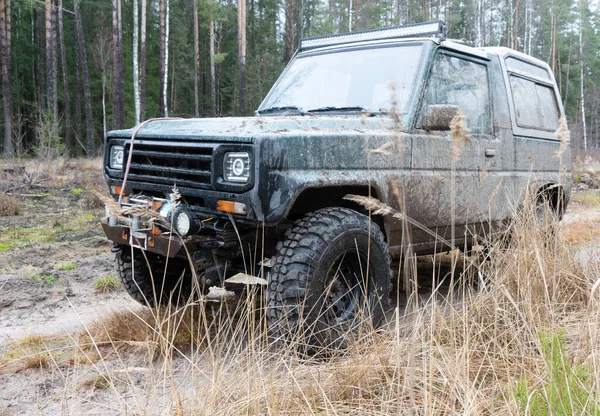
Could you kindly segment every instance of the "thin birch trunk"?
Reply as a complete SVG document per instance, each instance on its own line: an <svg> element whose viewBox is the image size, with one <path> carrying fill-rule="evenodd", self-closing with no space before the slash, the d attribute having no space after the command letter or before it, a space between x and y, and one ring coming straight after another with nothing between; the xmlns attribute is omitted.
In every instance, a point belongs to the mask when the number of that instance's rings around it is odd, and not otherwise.
<svg viewBox="0 0 600 416"><path fill-rule="evenodd" d="M238 47L239 69L239 110L241 115L245 115L246 111L246 0L238 0Z"/></svg>
<svg viewBox="0 0 600 416"><path fill-rule="evenodd" d="M139 71L139 81L140 121L144 121L146 118L146 79L146 24L147 4L147 0L141 0L141 37Z"/></svg>
<svg viewBox="0 0 600 416"><path fill-rule="evenodd" d="M584 149L587 149L587 138L586 123L585 108L584 85L584 77L583 50L583 34L582 36L583 28L583 11L581 11L580 18L579 48L580 72L580 93L581 111L582 123L583 137Z"/></svg>
<svg viewBox="0 0 600 416"><path fill-rule="evenodd" d="M165 18L166 0L159 0L159 26L160 34L159 69L159 79L160 83L159 90L159 117L165 117L166 115L166 50L165 46L166 42Z"/></svg>
<svg viewBox="0 0 600 416"><path fill-rule="evenodd" d="M194 91L195 117L200 117L199 101L200 69L200 55L199 48L200 50L199 33L198 6L197 0L193 0L193 10L194 16L193 20L194 26Z"/></svg>
<svg viewBox="0 0 600 416"><path fill-rule="evenodd" d="M138 55L139 45L139 27L138 4L138 0L133 0L133 53L133 84L134 96L135 118L135 123L137 126L140 122L140 103L139 80L139 59Z"/></svg>
<svg viewBox="0 0 600 416"><path fill-rule="evenodd" d="M210 64L211 86L211 114L214 118L216 115L216 84L215 63L214 59L215 49L214 23L214 21L211 17L209 32L209 38L210 60Z"/></svg>

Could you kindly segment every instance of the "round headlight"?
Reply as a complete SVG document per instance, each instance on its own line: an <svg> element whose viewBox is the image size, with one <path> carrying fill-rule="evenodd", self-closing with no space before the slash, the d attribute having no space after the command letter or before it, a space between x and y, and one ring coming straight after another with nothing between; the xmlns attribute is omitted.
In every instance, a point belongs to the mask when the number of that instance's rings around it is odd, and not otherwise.
<svg viewBox="0 0 600 416"><path fill-rule="evenodd" d="M243 160L240 158L238 158L233 161L232 166L232 171L235 176L241 176L244 172L245 165Z"/></svg>
<svg viewBox="0 0 600 416"><path fill-rule="evenodd" d="M192 220L190 216L186 211L182 210L178 210L175 214L174 221L174 225L176 230L180 235L185 236L190 232Z"/></svg>

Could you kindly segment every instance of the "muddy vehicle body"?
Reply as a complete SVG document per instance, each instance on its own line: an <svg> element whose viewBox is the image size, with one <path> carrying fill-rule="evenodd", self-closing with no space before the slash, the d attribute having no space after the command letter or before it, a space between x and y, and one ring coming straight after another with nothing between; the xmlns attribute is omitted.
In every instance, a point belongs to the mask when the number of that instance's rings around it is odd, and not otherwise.
<svg viewBox="0 0 600 416"><path fill-rule="evenodd" d="M191 284L218 285L240 271L265 278L268 314L272 324L283 319L295 325L303 318L327 327L351 321L359 306L369 305L378 316L391 290L389 257L400 253L409 241L418 255L448 249L422 227L403 227L403 222L388 216L370 215L368 209L346 195L374 197L445 239L450 237L452 199L454 205L455 245L467 248L477 236L508 220L531 188L560 215L568 202L571 178L569 147L559 159L555 154L561 145L555 133L564 114L554 76L546 63L506 48L472 48L444 39L444 23L431 23L303 40L298 51L252 118L153 120L137 130L133 141L134 129L108 132L103 170L112 195L121 202L122 216L107 208L106 234L115 244L119 274L131 294L142 303L158 304L157 286L163 292L187 293ZM471 134L458 155L453 156L449 125L460 108ZM302 301L310 303L310 311L298 312ZM137 208L149 210L151 214L132 214ZM455 198L450 197L454 182Z"/></svg>

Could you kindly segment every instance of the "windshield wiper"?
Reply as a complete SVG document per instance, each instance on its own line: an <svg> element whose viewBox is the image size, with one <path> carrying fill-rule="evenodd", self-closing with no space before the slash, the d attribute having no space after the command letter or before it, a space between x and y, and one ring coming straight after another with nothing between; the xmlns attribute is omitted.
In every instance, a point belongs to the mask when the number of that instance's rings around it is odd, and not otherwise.
<svg viewBox="0 0 600 416"><path fill-rule="evenodd" d="M365 113L369 111L365 108L360 106L349 106L345 107L331 106L323 106L325 107L321 107L314 109L308 110L308 113L321 112L356 112Z"/></svg>
<svg viewBox="0 0 600 416"><path fill-rule="evenodd" d="M279 112L289 112L287 111L295 112L302 115L306 114L306 113L301 107L293 106L281 106L277 107L272 107L256 111L259 115L264 114Z"/></svg>

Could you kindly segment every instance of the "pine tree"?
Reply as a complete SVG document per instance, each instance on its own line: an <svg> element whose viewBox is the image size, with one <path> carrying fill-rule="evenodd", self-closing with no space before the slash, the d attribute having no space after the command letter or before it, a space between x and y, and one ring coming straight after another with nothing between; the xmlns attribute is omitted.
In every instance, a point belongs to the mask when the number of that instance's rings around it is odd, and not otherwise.
<svg viewBox="0 0 600 416"><path fill-rule="evenodd" d="M11 4L10 0L0 0L0 49L2 72L2 87L4 115L4 154L11 157L14 151L12 138L13 134L12 129L12 96L11 73L11 35L12 31L11 24Z"/></svg>
<svg viewBox="0 0 600 416"><path fill-rule="evenodd" d="M83 87L83 91L86 127L86 143L85 147L88 158L92 158L95 152L94 139L94 134L92 108L92 100L91 96L89 74L82 22L81 19L80 0L74 0L74 9L77 47L80 60L81 80Z"/></svg>
<svg viewBox="0 0 600 416"><path fill-rule="evenodd" d="M65 141L65 149L68 156L71 152L72 148L71 135L71 121L70 98L69 83L67 65L67 52L65 48L65 41L63 19L63 0L58 0L58 24L60 45L61 57L61 63L63 83L64 111L65 129L64 127Z"/></svg>
<svg viewBox="0 0 600 416"><path fill-rule="evenodd" d="M121 10L121 0L112 0L113 14L113 127L116 129L122 129L125 125L124 88L123 65L122 42L121 24L120 20Z"/></svg>

